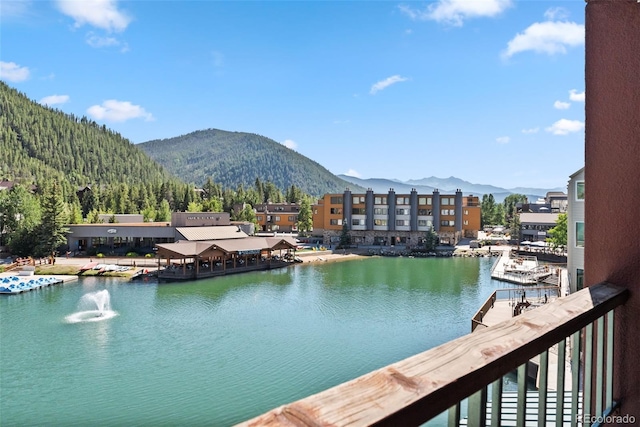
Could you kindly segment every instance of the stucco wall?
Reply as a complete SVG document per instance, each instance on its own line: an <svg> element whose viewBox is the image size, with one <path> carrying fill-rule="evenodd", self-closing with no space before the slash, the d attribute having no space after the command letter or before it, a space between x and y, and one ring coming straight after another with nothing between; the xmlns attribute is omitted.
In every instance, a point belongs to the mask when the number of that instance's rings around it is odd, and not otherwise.
<svg viewBox="0 0 640 427"><path fill-rule="evenodd" d="M616 330L615 351L616 355L614 397L623 399L620 413L633 415L640 420L640 305L640 225L637 214L640 198L640 4L635 0L589 0L586 7L586 115L585 170L586 193L585 208L586 238L585 257L585 282L587 286L603 281L627 287L631 292L630 300L616 313Z"/></svg>

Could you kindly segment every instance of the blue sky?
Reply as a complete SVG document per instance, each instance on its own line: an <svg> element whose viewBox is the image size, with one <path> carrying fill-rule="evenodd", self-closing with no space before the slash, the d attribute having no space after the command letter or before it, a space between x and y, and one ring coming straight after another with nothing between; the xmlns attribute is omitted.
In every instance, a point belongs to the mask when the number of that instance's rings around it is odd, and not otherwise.
<svg viewBox="0 0 640 427"><path fill-rule="evenodd" d="M584 165L584 1L445 0L425 2L399 1L123 1L108 0L36 1L1 1L0 78L34 100L69 113L90 118L118 132L135 143L176 136L207 128L254 133L269 137L314 160L336 174L345 173L363 178L418 179L430 176L455 176L472 182L512 188L518 186L553 188L566 186L568 176Z"/></svg>

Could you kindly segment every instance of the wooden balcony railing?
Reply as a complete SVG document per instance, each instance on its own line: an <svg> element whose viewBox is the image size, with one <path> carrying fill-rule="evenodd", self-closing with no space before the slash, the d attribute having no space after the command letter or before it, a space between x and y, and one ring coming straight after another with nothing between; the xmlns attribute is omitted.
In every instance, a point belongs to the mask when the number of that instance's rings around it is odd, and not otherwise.
<svg viewBox="0 0 640 427"><path fill-rule="evenodd" d="M612 393L616 375L613 371L614 309L623 304L628 296L627 289L603 283L582 290L506 321L478 331L303 399L274 409L239 425L246 426L399 426L420 425L448 410L448 425L505 425L503 402L503 377L517 369L516 413L512 425L520 426L529 425L591 425L585 414L604 415L616 405ZM535 402L527 400L527 365L533 358L539 358L539 385ZM557 356L557 372L549 371L550 354ZM549 393L550 373L557 374L553 393ZM567 341L572 343L567 353ZM461 413L468 418L461 420Z"/></svg>

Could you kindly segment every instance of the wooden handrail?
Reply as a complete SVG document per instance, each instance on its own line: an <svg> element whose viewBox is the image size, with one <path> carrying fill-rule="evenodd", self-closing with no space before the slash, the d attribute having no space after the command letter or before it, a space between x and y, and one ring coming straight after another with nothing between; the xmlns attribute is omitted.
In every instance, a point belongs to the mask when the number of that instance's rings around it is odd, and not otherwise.
<svg viewBox="0 0 640 427"><path fill-rule="evenodd" d="M600 283L493 326L462 337L298 401L276 408L238 426L325 426L418 425L427 421L561 341L625 302L628 297L627 289L605 283Z"/></svg>

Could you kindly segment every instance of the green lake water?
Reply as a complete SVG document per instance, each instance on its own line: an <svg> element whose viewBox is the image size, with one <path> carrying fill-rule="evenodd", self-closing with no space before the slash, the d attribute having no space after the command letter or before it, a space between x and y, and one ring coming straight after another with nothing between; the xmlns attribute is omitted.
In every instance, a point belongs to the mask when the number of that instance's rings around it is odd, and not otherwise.
<svg viewBox="0 0 640 427"><path fill-rule="evenodd" d="M165 426L228 426L374 370L468 333L471 317L494 289L504 285L490 279L491 259L459 258L369 258L347 262L301 265L273 271L251 273L178 284L158 284L154 282L126 282L119 279L81 278L78 282L0 298L0 426ZM70 323L67 317L95 307L82 306L82 296L107 289L114 317L91 322Z"/></svg>

